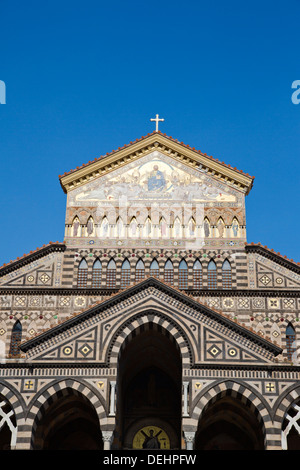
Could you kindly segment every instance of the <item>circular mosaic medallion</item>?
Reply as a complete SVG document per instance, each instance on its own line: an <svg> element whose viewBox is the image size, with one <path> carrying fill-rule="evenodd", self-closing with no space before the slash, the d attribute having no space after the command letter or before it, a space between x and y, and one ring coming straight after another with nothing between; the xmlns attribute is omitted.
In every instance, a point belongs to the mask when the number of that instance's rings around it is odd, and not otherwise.
<svg viewBox="0 0 300 470"><path fill-rule="evenodd" d="M170 442L169 438L167 434L164 430L159 427L150 425L144 427L138 431L135 435L133 439L133 449L170 449Z"/></svg>
<svg viewBox="0 0 300 470"><path fill-rule="evenodd" d="M70 346L66 346L63 350L63 353L66 355L68 355L72 354L72 348Z"/></svg>
<svg viewBox="0 0 300 470"><path fill-rule="evenodd" d="M237 355L237 350L234 348L230 348L228 351L229 356L234 357Z"/></svg>

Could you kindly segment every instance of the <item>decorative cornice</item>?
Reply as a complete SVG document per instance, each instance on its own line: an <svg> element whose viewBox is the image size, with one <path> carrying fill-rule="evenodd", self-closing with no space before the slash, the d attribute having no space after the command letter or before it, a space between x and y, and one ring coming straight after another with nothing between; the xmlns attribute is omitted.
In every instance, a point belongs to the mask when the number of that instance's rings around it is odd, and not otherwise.
<svg viewBox="0 0 300 470"><path fill-rule="evenodd" d="M65 193L114 170L122 167L133 161L138 159L155 150L157 150L172 158L193 168L199 167L209 175L231 185L247 195L253 186L254 177L220 161L177 140L167 136L159 131L154 132L118 149L97 158L75 169L65 173L59 176L60 182Z"/></svg>
<svg viewBox="0 0 300 470"><path fill-rule="evenodd" d="M105 369L110 370L109 365L105 363L100 362L96 364L93 362L87 362L83 361L79 364L75 362L66 362L68 363L52 361L51 363L39 362L34 362L28 361L25 359L11 359L4 362L0 363L0 369L22 369L20 370L28 369L32 370L37 369L45 369L49 371L55 371L55 369L67 369L80 371L83 369ZM204 363L192 365L194 370L200 369L220 371L218 370L245 370L257 372L257 371L280 372L300 372L300 365L295 365L287 361L284 363L280 362L268 364L248 364L244 363L240 364L216 363L210 364ZM186 376L186 379L191 378L197 378L192 376ZM110 377L115 375L113 373Z"/></svg>
<svg viewBox="0 0 300 470"><path fill-rule="evenodd" d="M12 287L0 286L0 294L29 295L64 295L62 296L70 295L74 296L78 295L91 296L111 296L124 291L124 289L120 288L87 288L65 287L46 287L42 286L36 287L26 287L20 286ZM273 290L268 288L236 289L225 290L223 289L214 289L208 290L207 288L199 289L188 288L179 290L189 296L196 297L202 296L211 297L258 297L262 296L291 297L299 298L299 289L290 290L274 288Z"/></svg>

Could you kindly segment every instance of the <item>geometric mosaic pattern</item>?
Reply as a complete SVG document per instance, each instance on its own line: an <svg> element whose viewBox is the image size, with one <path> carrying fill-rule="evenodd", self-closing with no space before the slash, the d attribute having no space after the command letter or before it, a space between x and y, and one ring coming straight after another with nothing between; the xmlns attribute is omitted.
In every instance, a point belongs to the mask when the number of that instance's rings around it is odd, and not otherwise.
<svg viewBox="0 0 300 470"><path fill-rule="evenodd" d="M137 287L132 287L125 293L120 292L117 304L109 300L101 315L96 305L92 310L87 309L75 317L68 328L66 324L57 329L56 336L52 335L50 340L45 339L43 343L38 342L34 347L35 338L29 350L26 346L27 355L31 360L72 361L82 360L95 361L103 360L99 355L101 350L106 349L106 342L110 342L112 354L116 361L121 345L118 340L113 340L112 334L114 330L114 324L138 331L141 325L151 323L165 325L165 330L172 331L177 328L183 344L182 358L186 358L190 364L196 352L200 362L226 362L263 363L271 360L272 354L263 345L259 345L260 338L257 337L254 343L252 338L239 335L238 327L233 336L232 329L233 325L224 317L222 325L219 321L218 315L199 304L191 303L188 296L176 291L157 280L143 280ZM152 302L151 314L145 314L144 304L151 298ZM169 312L163 315L159 312L162 301ZM244 298L241 303L248 306L250 299ZM185 316L184 321L178 316L178 312ZM185 348L190 352L186 357ZM135 308L130 307L134 302ZM198 333L191 336L193 331ZM178 336L177 343L181 343ZM126 336L130 337L127 331Z"/></svg>

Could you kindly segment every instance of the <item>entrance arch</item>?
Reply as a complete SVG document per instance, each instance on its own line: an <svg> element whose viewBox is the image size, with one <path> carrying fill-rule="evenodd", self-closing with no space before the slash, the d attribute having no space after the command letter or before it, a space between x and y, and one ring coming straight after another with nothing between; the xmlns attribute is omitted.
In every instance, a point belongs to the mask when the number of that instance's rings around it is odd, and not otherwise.
<svg viewBox="0 0 300 470"><path fill-rule="evenodd" d="M41 417L37 422L33 438L32 449L37 450L103 450L103 445L102 435L99 422L99 418L95 409L91 402L81 393L69 387L68 387L50 398L40 411Z"/></svg>
<svg viewBox="0 0 300 470"><path fill-rule="evenodd" d="M169 332L160 325L151 322L131 331L119 355L118 368L117 417L119 441L119 447L128 449L141 448L155 448L168 449L180 448L181 438L181 395L182 373L182 358L177 342Z"/></svg>
<svg viewBox="0 0 300 470"><path fill-rule="evenodd" d="M254 411L253 407L247 405L244 400L235 393L231 393L227 390L228 393L217 395L214 399L209 402L203 411L200 418L195 438L195 450L264 450L264 432L262 424L259 420L257 415Z"/></svg>

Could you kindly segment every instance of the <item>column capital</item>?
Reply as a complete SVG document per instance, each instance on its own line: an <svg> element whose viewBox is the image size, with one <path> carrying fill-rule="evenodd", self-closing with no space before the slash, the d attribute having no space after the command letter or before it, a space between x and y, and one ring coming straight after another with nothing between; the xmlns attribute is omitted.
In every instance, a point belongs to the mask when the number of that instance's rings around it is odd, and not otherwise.
<svg viewBox="0 0 300 470"><path fill-rule="evenodd" d="M102 431L102 438L104 442L111 442L113 435L113 431Z"/></svg>
<svg viewBox="0 0 300 470"><path fill-rule="evenodd" d="M186 442L190 442L193 443L195 438L195 432L184 432L184 437L186 441Z"/></svg>

